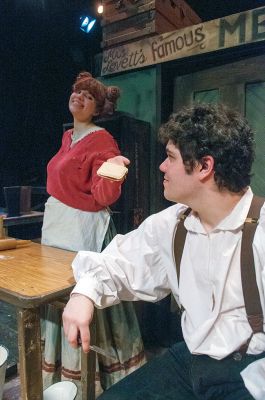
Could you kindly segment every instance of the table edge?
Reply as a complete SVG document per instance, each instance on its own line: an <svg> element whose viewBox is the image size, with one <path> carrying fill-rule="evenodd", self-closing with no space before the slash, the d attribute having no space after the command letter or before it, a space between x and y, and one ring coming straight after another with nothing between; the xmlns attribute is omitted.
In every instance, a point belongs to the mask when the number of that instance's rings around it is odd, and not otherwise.
<svg viewBox="0 0 265 400"><path fill-rule="evenodd" d="M8 291L0 287L0 300L1 300L20 308L35 308L50 301L66 296L70 294L75 285L75 284L70 286L57 292L50 292L44 295L40 296L26 296L20 295L16 292Z"/></svg>

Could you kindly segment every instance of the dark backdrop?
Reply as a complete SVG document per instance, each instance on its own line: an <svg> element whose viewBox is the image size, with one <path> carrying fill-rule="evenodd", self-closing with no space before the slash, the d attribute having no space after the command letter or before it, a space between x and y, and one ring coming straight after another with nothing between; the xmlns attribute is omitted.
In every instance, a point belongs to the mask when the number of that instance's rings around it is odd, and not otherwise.
<svg viewBox="0 0 265 400"><path fill-rule="evenodd" d="M185 0L196 12L202 19L204 21L220 18L223 16L232 15L230 14L236 13L250 9L253 9L265 5L265 0Z"/></svg>
<svg viewBox="0 0 265 400"><path fill-rule="evenodd" d="M47 162L59 147L62 133L62 124L72 119L68 111L68 100L73 79L80 70L90 69L91 57L100 50L100 28L88 35L79 29L79 17L87 13L94 13L93 8L88 6L89 1L67 0L13 0L0 0L0 45L1 57L0 88L1 92L0 101L0 206L3 205L3 198L2 187L9 185L45 185L46 166Z"/></svg>

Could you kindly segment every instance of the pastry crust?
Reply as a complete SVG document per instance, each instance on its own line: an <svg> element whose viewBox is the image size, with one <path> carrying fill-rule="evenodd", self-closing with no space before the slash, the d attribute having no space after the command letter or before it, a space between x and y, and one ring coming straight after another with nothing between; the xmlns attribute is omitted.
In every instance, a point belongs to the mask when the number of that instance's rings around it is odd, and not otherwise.
<svg viewBox="0 0 265 400"><path fill-rule="evenodd" d="M115 180L119 181L124 179L128 172L128 168L124 166L116 164L109 162L104 162L98 170L97 173L100 176L108 179Z"/></svg>

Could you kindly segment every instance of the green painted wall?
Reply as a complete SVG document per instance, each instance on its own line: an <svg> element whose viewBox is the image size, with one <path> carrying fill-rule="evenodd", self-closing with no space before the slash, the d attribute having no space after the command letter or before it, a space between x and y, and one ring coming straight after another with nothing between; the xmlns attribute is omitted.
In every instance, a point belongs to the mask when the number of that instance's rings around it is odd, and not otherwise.
<svg viewBox="0 0 265 400"><path fill-rule="evenodd" d="M98 78L107 85L117 85L121 90L121 96L119 100L117 110L132 114L136 118L151 123L150 158L150 208L151 212L156 211L156 186L158 172L158 168L156 164L156 154L157 130L160 124L160 96L157 94L161 91L156 89L160 87L160 77L159 68L155 67L152 67L134 72L130 72L119 75Z"/></svg>
<svg viewBox="0 0 265 400"><path fill-rule="evenodd" d="M120 87L121 91L121 96L118 103L118 110L130 113L137 118L151 123L152 127L156 128L157 121L156 102L156 68L152 67L147 69L115 76L105 77L100 78L106 85L116 85Z"/></svg>

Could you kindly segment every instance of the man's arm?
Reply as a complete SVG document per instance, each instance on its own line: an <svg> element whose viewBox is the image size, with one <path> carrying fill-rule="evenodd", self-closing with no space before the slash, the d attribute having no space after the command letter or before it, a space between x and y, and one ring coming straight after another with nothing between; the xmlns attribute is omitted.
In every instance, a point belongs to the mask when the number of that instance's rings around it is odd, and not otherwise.
<svg viewBox="0 0 265 400"><path fill-rule="evenodd" d="M135 301L139 300L155 302L165 297L170 291L167 272L167 262L161 249L161 240L166 241L171 253L171 236L162 232L161 237L157 237L156 228L157 226L159 231L161 226L159 216L156 214L146 219L139 228L125 235L116 235L109 245L100 253L80 251L75 258L72 265L75 278L77 283L72 293L77 293L82 294L92 299L97 308L104 308L118 303L121 301Z"/></svg>
<svg viewBox="0 0 265 400"><path fill-rule="evenodd" d="M104 308L118 303L123 300L130 301L142 300L153 302L160 300L169 294L171 290L169 282L167 269L172 260L172 238L176 220L176 208L171 208L146 219L139 228L125 235L117 235L102 253L83 251L79 252L73 262L74 275L77 282L64 313L64 327L68 340L76 348L79 330L84 351L88 351L89 333L88 326L92 319L94 306L98 308Z"/></svg>

